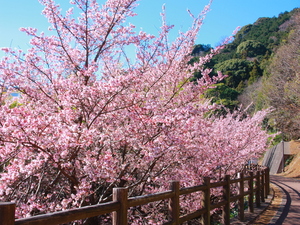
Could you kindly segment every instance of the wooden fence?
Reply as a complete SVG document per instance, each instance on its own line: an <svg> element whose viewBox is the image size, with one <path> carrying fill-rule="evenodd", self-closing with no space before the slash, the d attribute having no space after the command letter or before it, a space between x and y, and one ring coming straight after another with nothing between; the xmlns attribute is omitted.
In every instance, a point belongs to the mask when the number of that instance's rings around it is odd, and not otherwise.
<svg viewBox="0 0 300 225"><path fill-rule="evenodd" d="M244 221L244 197L248 195L248 211L254 213L254 206L259 207L269 193L270 189L269 169L265 168L254 173L250 171L246 177L243 173L239 173L237 178L231 179L229 175L226 175L223 181L211 183L211 179L205 176L203 185L184 188L180 189L180 181L171 181L170 190L163 192L149 195L133 197L128 197L128 190L125 188L113 188L113 201L97 205L83 207L81 208L35 216L28 218L19 219L15 220L15 212L16 208L14 203L0 203L0 225L56 225L92 217L103 215L112 212L112 220L114 225L123 225L128 224L127 216L128 208L143 205L152 202L169 199L169 205L170 221L164 224L176 225L197 218L202 219L202 224L209 225L211 220L210 211L216 208L222 208L222 218L225 225L230 224L230 202L237 202L238 206L238 219ZM186 215L180 216L180 196L192 193L202 191L202 202L203 208ZM223 199L212 205L210 198L211 189L221 187L223 190ZM239 188L237 195L232 195L232 184Z"/></svg>

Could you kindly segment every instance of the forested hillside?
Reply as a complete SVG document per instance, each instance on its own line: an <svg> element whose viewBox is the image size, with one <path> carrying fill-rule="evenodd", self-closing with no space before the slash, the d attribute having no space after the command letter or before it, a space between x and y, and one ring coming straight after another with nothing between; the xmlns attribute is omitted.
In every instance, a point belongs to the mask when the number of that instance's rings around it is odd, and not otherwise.
<svg viewBox="0 0 300 225"><path fill-rule="evenodd" d="M253 24L246 25L239 30L231 43L227 44L220 54L216 55L206 66L213 69L214 73L218 71L228 75L226 79L218 83L215 88L207 90L204 97L211 98L214 103L221 104L232 110L241 106L246 107L252 104L248 109L252 112L273 106L274 110L266 123L270 130L282 131L285 139L296 139L300 138L300 132L299 123L300 117L299 106L299 75L300 67L299 63L300 41L300 9L296 8L290 12L284 12L273 18L260 18ZM193 53L196 57L191 61L197 61L198 57L208 53L211 49L209 45L202 45L200 44L195 46ZM195 81L202 76L197 72L194 79Z"/></svg>

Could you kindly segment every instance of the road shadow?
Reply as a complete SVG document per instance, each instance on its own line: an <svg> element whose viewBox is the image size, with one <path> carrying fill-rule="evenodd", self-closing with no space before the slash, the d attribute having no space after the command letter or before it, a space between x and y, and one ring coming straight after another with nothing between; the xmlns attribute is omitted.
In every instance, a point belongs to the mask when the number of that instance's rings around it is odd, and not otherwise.
<svg viewBox="0 0 300 225"><path fill-rule="evenodd" d="M292 214L289 218L290 222L292 220L297 222L293 224L298 224L300 220L299 219L300 207L296 206L291 207L292 203L292 198L290 192L286 189L290 189L293 192L300 197L300 193L296 189L285 183L286 182L299 182L299 180L294 180L290 178L281 177L277 176L271 176L271 183L272 183L278 186L282 191L286 197L285 201L286 200L284 207L281 207L279 210L280 215L276 222L270 224L280 225L284 223L288 216L288 214ZM294 216L297 215L296 217Z"/></svg>

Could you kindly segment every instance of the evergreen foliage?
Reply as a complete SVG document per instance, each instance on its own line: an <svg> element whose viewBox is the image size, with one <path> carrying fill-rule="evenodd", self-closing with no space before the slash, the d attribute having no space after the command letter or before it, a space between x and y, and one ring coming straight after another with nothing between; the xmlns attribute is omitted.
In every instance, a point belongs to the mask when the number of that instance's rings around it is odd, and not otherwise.
<svg viewBox="0 0 300 225"><path fill-rule="evenodd" d="M238 107L242 104L245 106L244 97L238 98L228 94L229 91L238 95L242 95L245 91L245 89L257 82L264 76L268 76L267 69L273 60L273 55L280 46L286 43L295 26L294 15L300 10L296 8L290 12L283 12L276 17L268 18L266 17L258 18L255 23L243 26L236 34L232 42L227 44L220 54L215 55L210 62L206 63L205 66L213 70L213 74L217 74L217 70L229 76L225 79L212 90L207 90L206 97L214 98L218 97L218 100L213 100L214 103L218 103L230 108L230 109ZM199 60L198 57L207 54L211 49L209 45L200 44L195 46L193 53L196 57L190 61L191 64ZM195 73L193 80L196 80L202 77L200 73ZM261 97L262 102L264 102L265 97ZM263 96L263 94L256 94L256 96ZM257 103L259 105L266 105L263 103L263 104ZM251 107L251 109L255 109L255 107Z"/></svg>

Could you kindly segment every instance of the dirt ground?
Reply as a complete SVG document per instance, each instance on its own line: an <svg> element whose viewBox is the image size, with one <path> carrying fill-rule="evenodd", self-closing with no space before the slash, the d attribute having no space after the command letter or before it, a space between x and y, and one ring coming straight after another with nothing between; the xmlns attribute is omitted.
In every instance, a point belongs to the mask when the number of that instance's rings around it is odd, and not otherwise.
<svg viewBox="0 0 300 225"><path fill-rule="evenodd" d="M293 159L289 165L285 167L285 172L279 175L281 175L287 177L289 177L300 178L300 141L291 141L290 144L290 149L292 154L294 154L294 155Z"/></svg>
<svg viewBox="0 0 300 225"><path fill-rule="evenodd" d="M272 219L276 214L280 207L282 200L282 193L276 185L271 184L271 186L273 193L273 198L270 205L268 207L257 219L250 223L248 224L258 225L262 225L269 224Z"/></svg>

